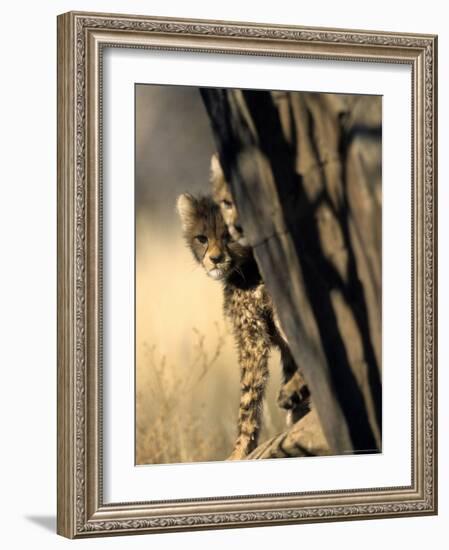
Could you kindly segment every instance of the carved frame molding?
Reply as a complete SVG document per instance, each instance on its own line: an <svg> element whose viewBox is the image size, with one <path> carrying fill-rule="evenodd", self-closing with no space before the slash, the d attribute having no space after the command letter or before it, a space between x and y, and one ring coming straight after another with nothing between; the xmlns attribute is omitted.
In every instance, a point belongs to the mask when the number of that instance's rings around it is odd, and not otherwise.
<svg viewBox="0 0 449 550"><path fill-rule="evenodd" d="M436 323L437 319L436 280L436 172L437 36L203 21L71 12L58 17L58 533L73 538L97 535L268 525L307 522L435 514L437 510L436 372ZM102 237L101 130L102 52L104 47L151 48L212 53L320 58L325 59L409 64L412 69L412 242L413 333L412 338L412 485L407 487L384 488L277 495L256 495L161 502L104 504L102 497L102 386L102 299L101 249Z"/></svg>

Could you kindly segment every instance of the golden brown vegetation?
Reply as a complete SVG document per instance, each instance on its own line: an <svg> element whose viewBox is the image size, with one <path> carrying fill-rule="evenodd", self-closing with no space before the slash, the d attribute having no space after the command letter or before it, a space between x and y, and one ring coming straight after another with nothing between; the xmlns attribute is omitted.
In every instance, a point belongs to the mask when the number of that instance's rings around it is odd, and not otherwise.
<svg viewBox="0 0 449 550"><path fill-rule="evenodd" d="M239 369L232 335L223 318L221 284L209 279L201 269L196 267L180 236L180 231L159 231L147 221L138 218L137 233L136 291L136 464L223 460L230 454L235 437L239 398ZM280 383L280 368L278 355L274 353L271 362L271 380L268 388L261 441L273 436L285 428L285 415L276 405L276 396Z"/></svg>

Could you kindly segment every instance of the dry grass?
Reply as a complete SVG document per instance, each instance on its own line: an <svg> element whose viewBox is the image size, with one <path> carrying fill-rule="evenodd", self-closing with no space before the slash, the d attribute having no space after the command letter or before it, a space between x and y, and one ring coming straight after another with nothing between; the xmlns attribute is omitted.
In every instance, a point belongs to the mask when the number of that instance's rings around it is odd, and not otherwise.
<svg viewBox="0 0 449 550"><path fill-rule="evenodd" d="M230 454L236 433L239 395L239 370L232 336L229 327L223 319L221 284L209 279L193 261L180 236L178 226L171 233L158 231L147 222L138 219L137 234L136 297L136 462L140 464L223 460ZM279 357L274 353L271 362L272 375L267 394L267 403L264 413L264 428L260 438L270 438L284 428L284 415L274 402L280 381Z"/></svg>
<svg viewBox="0 0 449 550"><path fill-rule="evenodd" d="M220 335L213 356L209 356L205 348L205 336L195 329L192 333L192 346L195 352L192 362L181 367L167 362L167 357L158 354L156 346L145 346L145 367L150 376L145 377L137 391L137 415L139 419L137 427L137 439L139 443L137 451L137 463L161 463L217 460L223 457L232 443L232 438L227 434L224 426L214 425L208 422L207 405L204 401L198 402L197 397L201 390L201 385L207 385L211 369L218 360L226 337ZM148 414L151 422L144 422ZM222 435L216 440L217 430Z"/></svg>

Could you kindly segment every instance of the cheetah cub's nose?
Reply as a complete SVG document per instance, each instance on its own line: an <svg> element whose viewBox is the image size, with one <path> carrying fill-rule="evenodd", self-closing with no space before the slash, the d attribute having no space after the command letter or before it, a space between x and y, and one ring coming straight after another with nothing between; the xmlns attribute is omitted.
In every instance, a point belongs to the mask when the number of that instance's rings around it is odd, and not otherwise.
<svg viewBox="0 0 449 550"><path fill-rule="evenodd" d="M223 261L224 257L225 256L221 253L219 254L214 256L210 256L210 260L215 264L217 264Z"/></svg>

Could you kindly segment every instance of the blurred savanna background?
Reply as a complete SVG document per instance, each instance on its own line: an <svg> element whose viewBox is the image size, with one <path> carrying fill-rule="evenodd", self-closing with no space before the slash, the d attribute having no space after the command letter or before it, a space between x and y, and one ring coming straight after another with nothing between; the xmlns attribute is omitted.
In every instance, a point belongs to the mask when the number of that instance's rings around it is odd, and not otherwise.
<svg viewBox="0 0 449 550"><path fill-rule="evenodd" d="M144 464L223 460L230 454L236 433L239 396L239 368L231 331L223 316L221 283L208 278L202 268L197 265L182 238L180 222L175 209L176 198L181 192L209 193L209 165L214 146L208 119L198 88L148 85L136 85L136 96L136 392L136 464ZM276 406L276 397L280 383L280 369L278 353L273 351L271 362L271 375L264 413L262 440L281 432L285 425L285 413Z"/></svg>

